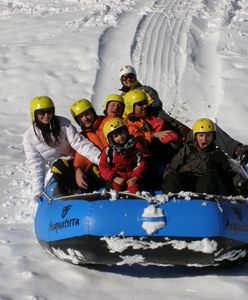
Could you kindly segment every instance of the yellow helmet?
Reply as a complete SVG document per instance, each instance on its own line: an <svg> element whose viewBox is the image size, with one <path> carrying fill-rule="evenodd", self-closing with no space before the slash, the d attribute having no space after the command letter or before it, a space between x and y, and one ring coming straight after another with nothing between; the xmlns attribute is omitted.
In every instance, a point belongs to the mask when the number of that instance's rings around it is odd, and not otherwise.
<svg viewBox="0 0 248 300"><path fill-rule="evenodd" d="M122 103L124 107L124 100L122 96L118 94L112 94L108 96L105 101L103 106L104 110L107 110L107 107L110 101L111 102L113 101Z"/></svg>
<svg viewBox="0 0 248 300"><path fill-rule="evenodd" d="M33 98L30 103L30 110L31 114L32 122L35 122L35 111L44 109L48 109L52 108L55 109L55 107L53 102L50 97L44 96L40 96Z"/></svg>
<svg viewBox="0 0 248 300"><path fill-rule="evenodd" d="M90 101L86 99L81 99L76 101L71 105L70 109L72 116L77 122L76 117L83 113L89 109L94 109Z"/></svg>
<svg viewBox="0 0 248 300"><path fill-rule="evenodd" d="M212 132L216 132L216 128L214 122L207 118L201 118L196 121L193 126L193 137L195 137L195 134L201 132L201 133Z"/></svg>
<svg viewBox="0 0 248 300"><path fill-rule="evenodd" d="M119 118L115 117L117 118L111 118L107 121L106 122L103 127L103 133L105 137L109 144L110 142L111 144L111 140L109 138L109 134L115 131L120 128L125 127L126 127L125 123L123 119Z"/></svg>
<svg viewBox="0 0 248 300"><path fill-rule="evenodd" d="M135 89L128 92L124 95L125 110L125 114L128 115L133 113L134 111L134 106L135 104L145 100L148 101L148 98L146 93L142 90L138 89Z"/></svg>

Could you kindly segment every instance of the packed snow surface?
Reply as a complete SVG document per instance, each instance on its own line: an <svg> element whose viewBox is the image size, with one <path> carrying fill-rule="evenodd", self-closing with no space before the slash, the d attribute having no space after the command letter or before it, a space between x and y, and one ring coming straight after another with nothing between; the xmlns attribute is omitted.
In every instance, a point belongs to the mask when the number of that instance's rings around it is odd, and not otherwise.
<svg viewBox="0 0 248 300"><path fill-rule="evenodd" d="M39 246L34 233L34 217L36 206L32 199L30 175L26 167L22 143L22 135L31 122L29 108L30 101L34 96L47 95L54 100L57 114L71 118L69 108L74 101L83 98L90 98L98 113L102 113L102 105L107 95L120 92L119 69L123 64L132 64L136 69L140 81L157 89L166 111L190 126L198 117L210 117L235 139L247 144L248 113L248 102L246 98L248 91L248 0L149 0L0 0L0 96L1 117L0 122L0 184L1 188L0 221L0 300L20 300L107 299L205 299L247 299L248 287L248 265L244 264L228 270L189 267L153 266L80 267L66 263L52 256ZM197 245L174 242L173 247L199 247L199 251L214 252L215 244L210 240L203 240ZM115 251L133 243L128 240L126 245L110 239L106 243ZM76 264L79 254L68 248L68 253L58 253L62 258L67 254ZM123 263L131 264L135 261L142 263L143 257L123 257ZM234 258L244 253L228 253ZM155 229L148 226L147 230Z"/></svg>

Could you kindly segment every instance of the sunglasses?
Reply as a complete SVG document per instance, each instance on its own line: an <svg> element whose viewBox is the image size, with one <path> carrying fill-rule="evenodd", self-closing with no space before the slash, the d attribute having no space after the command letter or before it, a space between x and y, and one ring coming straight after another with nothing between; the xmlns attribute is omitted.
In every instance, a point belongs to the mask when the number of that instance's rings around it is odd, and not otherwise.
<svg viewBox="0 0 248 300"><path fill-rule="evenodd" d="M135 81L136 79L136 75L134 74L125 74L127 75L123 75L121 78L122 81L126 81L128 79L132 81Z"/></svg>
<svg viewBox="0 0 248 300"><path fill-rule="evenodd" d="M36 113L38 116L45 116L43 115L48 114L49 115L54 113L54 109L50 108L52 109L37 110Z"/></svg>

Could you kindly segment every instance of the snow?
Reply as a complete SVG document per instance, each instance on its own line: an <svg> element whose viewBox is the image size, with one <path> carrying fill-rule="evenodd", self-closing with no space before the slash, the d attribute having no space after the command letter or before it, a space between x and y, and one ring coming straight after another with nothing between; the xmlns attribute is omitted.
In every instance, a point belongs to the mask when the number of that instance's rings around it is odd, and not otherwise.
<svg viewBox="0 0 248 300"><path fill-rule="evenodd" d="M57 114L71 118L69 108L73 101L82 98L91 99L98 112L102 113L102 105L107 95L117 92L120 87L118 75L120 67L124 64L133 64L142 83L153 86L159 93L165 108L172 115L190 126L199 117L210 117L234 138L247 144L248 104L246 97L248 90L248 4L247 0L156 0L0 0L0 83L0 105L1 109L0 128L0 183L1 191L0 214L0 300L89 299L184 299L223 299L230 298L242 300L247 298L247 280L248 263L227 270L208 268L161 266L93 266L81 267L61 261L45 251L36 240L34 232L34 216L37 204L32 201L31 179L26 167L22 144L22 135L30 123L29 103L32 98L39 95L48 95L55 101ZM206 239L196 245L172 241L175 248L189 247L210 253L215 247L213 241ZM106 241L113 251L120 251L126 247L151 247L144 244L136 245L130 240L123 241L120 235L115 242L110 239ZM70 252L57 254L72 260L76 263L81 254ZM123 263L142 262L143 257L123 257ZM229 257L241 257L245 253L234 251Z"/></svg>
<svg viewBox="0 0 248 300"><path fill-rule="evenodd" d="M142 227L146 230L147 234L152 234L158 230L164 227L165 225L163 210L160 208L153 206L155 205L150 205L146 208L145 208L143 213L142 216L145 221L143 222Z"/></svg>

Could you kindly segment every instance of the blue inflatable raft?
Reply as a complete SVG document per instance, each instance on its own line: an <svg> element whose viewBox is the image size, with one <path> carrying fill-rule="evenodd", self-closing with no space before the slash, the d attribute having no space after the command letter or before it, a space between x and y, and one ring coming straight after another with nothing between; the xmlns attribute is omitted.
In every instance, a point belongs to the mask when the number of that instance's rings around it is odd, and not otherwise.
<svg viewBox="0 0 248 300"><path fill-rule="evenodd" d="M80 194L62 197L56 196L57 183L52 179L39 200L35 221L35 230L38 241L49 253L63 260L76 264L91 264L122 265L126 264L159 265L217 266L237 263L246 260L248 248L248 203L246 199L234 198L213 197L186 193L174 195L156 195L150 198L146 194L139 196L122 193L116 194L106 192L102 193Z"/></svg>

